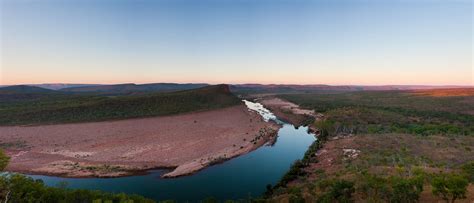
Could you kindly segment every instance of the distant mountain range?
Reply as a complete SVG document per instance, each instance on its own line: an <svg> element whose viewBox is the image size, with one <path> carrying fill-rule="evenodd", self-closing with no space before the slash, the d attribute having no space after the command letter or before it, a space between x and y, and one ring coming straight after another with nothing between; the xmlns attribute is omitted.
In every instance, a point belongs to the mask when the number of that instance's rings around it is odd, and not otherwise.
<svg viewBox="0 0 474 203"><path fill-rule="evenodd" d="M85 86L71 87L60 89L60 91L67 92L82 93L87 92L87 93L110 94L131 94L136 93L157 92L169 92L185 90L201 88L202 87L208 86L208 84L188 84L166 83L159 83L143 84L139 85L131 83L126 84L106 85Z"/></svg>
<svg viewBox="0 0 474 203"><path fill-rule="evenodd" d="M48 83L44 84L21 84L23 85L30 86L39 87L52 90L58 90L66 88L77 87L93 86L97 86L100 84L77 84L59 83ZM2 87L1 85L0 87ZM3 87L5 87L4 85Z"/></svg>
<svg viewBox="0 0 474 203"><path fill-rule="evenodd" d="M173 92L177 91L195 89L207 86L209 85L203 83L189 84L167 83L136 84L130 83L125 84L102 85L94 84L41 84L19 85L8 86L0 87L0 93L20 93L24 94L39 93L50 93L73 94L80 94L82 93L100 95L119 95L136 94L152 92Z"/></svg>
<svg viewBox="0 0 474 203"><path fill-rule="evenodd" d="M55 93L64 94L77 94L112 95L118 95L137 94L153 92L170 92L194 89L209 86L209 84L201 83L189 83L185 84L173 83L161 83L139 84L128 83L124 84L101 85L97 84L42 84L20 85L8 86L0 87L0 93L7 94L17 93L28 94L36 93L47 94ZM380 91L403 90L419 90L436 89L459 88L474 88L473 86L434 86L412 85L394 85L372 86L341 85L337 86L319 84L317 85L286 85L272 84L268 85L256 84L237 84L229 86L231 91L239 94L252 93L306 93L329 92L367 91Z"/></svg>
<svg viewBox="0 0 474 203"><path fill-rule="evenodd" d="M325 85L321 84L315 85L284 85L272 84L268 85L256 84L242 84L238 85L232 85L230 89L234 92L245 93L306 93L329 92L336 92L359 91L380 91L403 90L418 90L435 89L458 88L474 88L473 86L434 86L412 85L394 85L372 86L359 86L353 85L339 86Z"/></svg>
<svg viewBox="0 0 474 203"><path fill-rule="evenodd" d="M44 89L46 88L24 85L14 85L16 86L12 86L0 87L0 103L5 102L13 102L29 100L34 100L52 96L60 96L64 94L62 92L49 89Z"/></svg>
<svg viewBox="0 0 474 203"><path fill-rule="evenodd" d="M24 94L33 93L47 93L54 92L56 91L40 87L24 85L16 85L12 86L0 87L0 93L3 94L7 94L26 93Z"/></svg>

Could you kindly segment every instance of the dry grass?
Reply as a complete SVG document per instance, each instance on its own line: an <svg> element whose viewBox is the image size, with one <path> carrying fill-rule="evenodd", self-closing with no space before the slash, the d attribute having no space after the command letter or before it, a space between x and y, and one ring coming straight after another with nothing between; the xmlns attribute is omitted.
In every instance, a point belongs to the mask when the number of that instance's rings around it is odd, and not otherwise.
<svg viewBox="0 0 474 203"><path fill-rule="evenodd" d="M360 157L351 164L365 165L366 167L385 166L392 167L399 166L403 167L408 166L418 166L426 168L440 168L444 169L455 168L464 163L474 160L474 137L468 136L421 136L392 134L386 134L382 135L357 135L352 144L353 147L361 151Z"/></svg>

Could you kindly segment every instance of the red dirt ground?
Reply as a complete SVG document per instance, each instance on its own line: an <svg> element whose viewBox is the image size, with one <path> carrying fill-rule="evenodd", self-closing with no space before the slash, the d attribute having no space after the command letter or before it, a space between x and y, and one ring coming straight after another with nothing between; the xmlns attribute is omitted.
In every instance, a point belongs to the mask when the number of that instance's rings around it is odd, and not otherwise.
<svg viewBox="0 0 474 203"><path fill-rule="evenodd" d="M223 109L172 116L114 121L22 127L18 126L8 127L0 127L0 144L11 158L7 171L12 171L39 174L47 174L74 177L109 177L129 175L142 170L164 167L179 167L165 176L171 177L189 174L201 169L210 164L248 152L262 145L273 138L275 133L280 128L276 124L264 122L258 114L250 111L243 105ZM262 138L254 142L256 137Z"/></svg>

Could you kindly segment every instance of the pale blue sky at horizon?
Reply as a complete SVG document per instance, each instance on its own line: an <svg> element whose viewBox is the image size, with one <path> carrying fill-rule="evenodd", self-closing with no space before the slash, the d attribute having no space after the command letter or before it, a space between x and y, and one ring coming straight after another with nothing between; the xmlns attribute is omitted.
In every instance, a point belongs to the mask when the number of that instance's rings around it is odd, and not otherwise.
<svg viewBox="0 0 474 203"><path fill-rule="evenodd" d="M95 0L1 0L1 53L0 85L36 83L111 83L188 82L225 83L368 85L474 85L473 64L473 2L465 0L444 1L438 0L405 0L387 1L365 0L284 0Z"/></svg>

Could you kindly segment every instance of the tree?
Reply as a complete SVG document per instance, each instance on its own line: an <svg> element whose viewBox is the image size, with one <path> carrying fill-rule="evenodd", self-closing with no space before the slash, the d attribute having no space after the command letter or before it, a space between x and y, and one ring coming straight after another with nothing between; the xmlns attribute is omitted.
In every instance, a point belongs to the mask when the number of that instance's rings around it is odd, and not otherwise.
<svg viewBox="0 0 474 203"><path fill-rule="evenodd" d="M327 202L331 202L348 203L353 202L352 195L355 191L354 187L354 183L349 181L343 180L328 180L321 182L319 185L320 189L325 192L318 198L317 202L325 203Z"/></svg>
<svg viewBox="0 0 474 203"><path fill-rule="evenodd" d="M392 177L391 184L392 190L391 201L389 202L418 202L419 197L421 193L423 190L423 179L420 177L404 178L396 177Z"/></svg>
<svg viewBox="0 0 474 203"><path fill-rule="evenodd" d="M463 173L468 179L471 183L474 183L474 161L471 161L471 162L464 164L461 168Z"/></svg>
<svg viewBox="0 0 474 203"><path fill-rule="evenodd" d="M7 202L11 192L10 191L8 188L8 182L6 179L4 175L0 175L0 200L6 202ZM0 151L0 172L4 170L8 164L9 160L9 157L5 155L5 154L1 148Z"/></svg>
<svg viewBox="0 0 474 203"><path fill-rule="evenodd" d="M321 131L321 136L328 137L326 136L331 136L335 134L335 131L334 122L330 120L324 119L325 120L320 120L315 122L315 126Z"/></svg>
<svg viewBox="0 0 474 203"><path fill-rule="evenodd" d="M7 166L9 161L9 157L5 155L5 154L2 150L1 148L0 151L0 171L3 171L6 167Z"/></svg>
<svg viewBox="0 0 474 203"><path fill-rule="evenodd" d="M395 203L400 202L407 203L414 202L418 202L419 196L423 190L424 176L421 174L411 177L403 177L395 176L383 177L372 174L364 173L362 178L359 182L359 186L358 188L369 202L393 202Z"/></svg>
<svg viewBox="0 0 474 203"><path fill-rule="evenodd" d="M455 174L440 174L432 180L432 185L433 189L432 190L433 194L440 197L448 202L454 203L456 199L462 199L466 198L467 187L469 183L467 179L459 175Z"/></svg>
<svg viewBox="0 0 474 203"><path fill-rule="evenodd" d="M387 179L376 175L365 173L359 183L360 184L359 189L365 197L369 202L381 202L388 201L390 198L390 194L391 196L390 188Z"/></svg>

